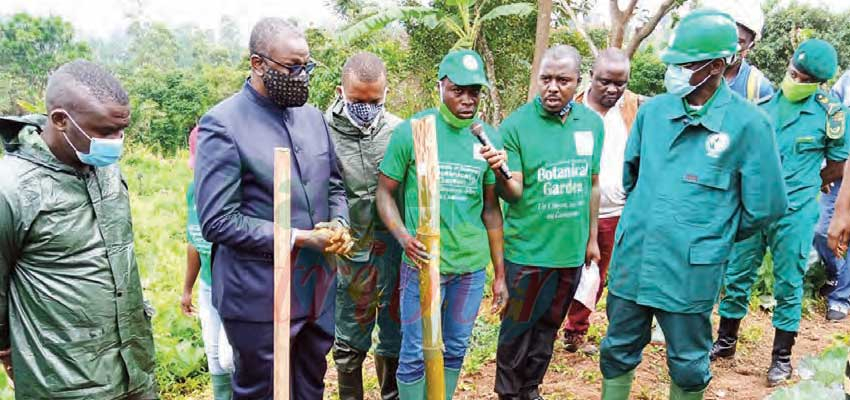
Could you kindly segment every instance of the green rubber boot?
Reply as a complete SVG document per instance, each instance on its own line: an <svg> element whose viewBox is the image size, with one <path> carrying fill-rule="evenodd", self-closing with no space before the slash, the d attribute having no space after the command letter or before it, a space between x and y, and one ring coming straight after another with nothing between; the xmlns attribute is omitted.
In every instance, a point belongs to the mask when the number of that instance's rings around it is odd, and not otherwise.
<svg viewBox="0 0 850 400"><path fill-rule="evenodd" d="M232 393L231 380L231 374L222 374L220 375L211 375L211 380L213 392L213 400L231 400Z"/></svg>
<svg viewBox="0 0 850 400"><path fill-rule="evenodd" d="M602 391L602 400L628 400L635 372L633 370L615 378L603 380Z"/></svg>
<svg viewBox="0 0 850 400"><path fill-rule="evenodd" d="M444 368L444 373L446 396L445 396L446 400L452 400L458 381L460 373L459 369Z"/></svg>
<svg viewBox="0 0 850 400"><path fill-rule="evenodd" d="M697 392L687 392L685 391L674 383L671 383L670 387L669 400L703 400L704 396L705 388Z"/></svg>
<svg viewBox="0 0 850 400"><path fill-rule="evenodd" d="M401 381L397 380L398 391L400 400L424 400L425 396L425 377L421 378L421 379L411 383L405 383Z"/></svg>

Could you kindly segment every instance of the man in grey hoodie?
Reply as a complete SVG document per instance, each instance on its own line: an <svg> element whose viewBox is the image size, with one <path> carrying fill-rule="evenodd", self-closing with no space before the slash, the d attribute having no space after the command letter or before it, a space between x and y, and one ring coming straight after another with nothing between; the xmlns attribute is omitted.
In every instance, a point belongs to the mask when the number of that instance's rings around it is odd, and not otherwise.
<svg viewBox="0 0 850 400"><path fill-rule="evenodd" d="M350 208L352 238L356 242L350 253L339 257L335 321L335 339L333 355L338 371L339 396L341 400L363 400L362 364L372 344L372 332L376 324L379 328L375 354L375 363L382 399L387 400L399 398L395 377L400 343L400 331L398 294L399 270L401 259L401 248L378 217L375 205L375 193L377 186L378 167L383 157L393 129L402 120L384 110L387 91L387 73L384 63L374 53L362 52L349 58L343 68L341 85L337 89L338 98L325 114L336 151Z"/></svg>

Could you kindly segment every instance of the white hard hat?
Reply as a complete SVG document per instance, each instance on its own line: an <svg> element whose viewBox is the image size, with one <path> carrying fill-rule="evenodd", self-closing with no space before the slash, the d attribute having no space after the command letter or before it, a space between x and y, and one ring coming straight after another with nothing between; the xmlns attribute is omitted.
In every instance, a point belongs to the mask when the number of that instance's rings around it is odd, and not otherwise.
<svg viewBox="0 0 850 400"><path fill-rule="evenodd" d="M761 39L764 22L764 14L761 8L759 0L712 0L703 4L707 7L714 8L729 14L739 24L755 33L755 42Z"/></svg>

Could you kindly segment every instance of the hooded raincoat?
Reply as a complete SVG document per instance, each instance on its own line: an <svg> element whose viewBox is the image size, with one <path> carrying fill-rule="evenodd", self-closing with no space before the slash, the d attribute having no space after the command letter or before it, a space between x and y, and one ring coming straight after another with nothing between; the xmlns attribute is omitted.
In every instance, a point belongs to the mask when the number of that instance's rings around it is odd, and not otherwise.
<svg viewBox="0 0 850 400"><path fill-rule="evenodd" d="M117 165L92 169L87 173L80 173L56 159L40 136L45 116L1 119L0 129L6 153L0 161L0 348L11 348L17 399L157 399L157 387L154 374L155 358L149 308L145 306L135 257L128 191Z"/></svg>

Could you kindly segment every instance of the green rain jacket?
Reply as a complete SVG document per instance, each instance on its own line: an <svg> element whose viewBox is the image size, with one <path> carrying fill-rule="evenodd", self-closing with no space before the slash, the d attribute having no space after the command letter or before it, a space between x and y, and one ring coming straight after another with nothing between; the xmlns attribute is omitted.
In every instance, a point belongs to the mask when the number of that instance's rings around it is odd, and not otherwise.
<svg viewBox="0 0 850 400"><path fill-rule="evenodd" d="M117 164L82 174L57 160L40 137L41 126L47 122L44 116L0 120L0 128L6 153L0 161L0 309L0 349L11 348L17 399L152 399L158 397L154 371L155 357L150 317L153 311L145 306L135 257L128 191Z"/></svg>
<svg viewBox="0 0 850 400"><path fill-rule="evenodd" d="M350 226L355 243L350 254L345 258L355 262L368 262L375 230L386 230L378 215L376 205L376 192L378 180L378 168L383 158L394 128L400 123L401 119L387 112L382 113L369 129L360 129L352 124L344 112L344 103L339 97L327 111L326 116L344 183L347 197L349 202Z"/></svg>
<svg viewBox="0 0 850 400"><path fill-rule="evenodd" d="M648 101L639 110L627 143L623 178L627 201L615 235L615 247L609 273L609 292L617 296L647 306L677 313L699 313L711 310L718 296L725 266L734 241L743 240L784 214L788 204L774 132L766 116L754 105L734 93L723 83L703 111L702 116L689 115L679 97L663 94Z"/></svg>

